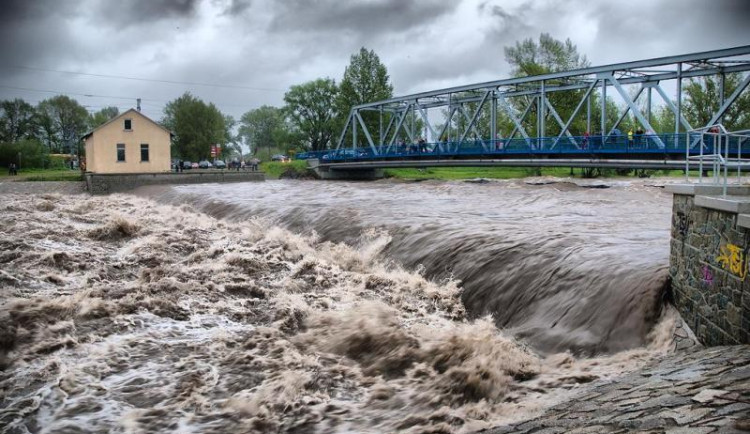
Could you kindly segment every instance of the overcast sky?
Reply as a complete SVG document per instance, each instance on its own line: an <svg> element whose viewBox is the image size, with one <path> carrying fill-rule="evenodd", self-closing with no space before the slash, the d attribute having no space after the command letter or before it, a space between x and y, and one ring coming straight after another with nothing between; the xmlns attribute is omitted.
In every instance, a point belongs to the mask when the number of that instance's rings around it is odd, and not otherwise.
<svg viewBox="0 0 750 434"><path fill-rule="evenodd" d="M537 39L542 31L562 40L569 38L593 65L598 65L750 44L750 0L458 0L454 1L362 0L12 0L0 1L0 99L21 97L34 104L57 93L68 94L92 111L107 105L117 105L121 111L135 106L135 99L141 97L144 114L160 120L164 104L187 91L218 106L223 112L236 116L265 104L282 106L284 92L292 85L327 76L339 81L351 55L363 46L375 50L389 71L397 95L504 78L510 74L502 49L528 37Z"/></svg>

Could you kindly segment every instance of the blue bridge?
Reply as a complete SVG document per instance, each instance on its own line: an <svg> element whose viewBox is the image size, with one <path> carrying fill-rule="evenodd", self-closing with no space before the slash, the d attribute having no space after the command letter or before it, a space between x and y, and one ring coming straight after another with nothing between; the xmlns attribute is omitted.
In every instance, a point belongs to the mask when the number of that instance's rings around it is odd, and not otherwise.
<svg viewBox="0 0 750 434"><path fill-rule="evenodd" d="M334 149L299 154L296 158L309 160L312 166L335 171L367 170L392 167L477 166L493 165L511 166L614 167L639 168L686 168L700 165L705 155L712 155L726 163L730 157L740 166L742 155L750 156L750 144L745 132L728 133L722 124L750 83L750 45L719 50L658 58L480 83L408 95L354 106L351 110ZM708 78L717 83L716 101L708 102L710 116L693 126L683 114L683 81ZM659 131L652 126L654 105L668 112L675 123ZM735 74L737 86L725 87L727 74ZM612 115L613 102L618 112Z"/></svg>
<svg viewBox="0 0 750 434"><path fill-rule="evenodd" d="M480 166L567 167L595 167L653 169L685 169L687 161L691 170L699 167L701 155L704 159L716 155L727 156L727 160L741 161L744 156L750 159L750 137L743 135L705 135L698 133L681 133L681 134L589 136L570 137L574 140L558 140L554 138L475 140L460 142L423 142L376 147L375 152L369 147L350 148L300 153L295 158L305 160L316 160L315 167L327 167L333 169L363 169L409 167ZM750 166L743 165L741 170L750 170Z"/></svg>

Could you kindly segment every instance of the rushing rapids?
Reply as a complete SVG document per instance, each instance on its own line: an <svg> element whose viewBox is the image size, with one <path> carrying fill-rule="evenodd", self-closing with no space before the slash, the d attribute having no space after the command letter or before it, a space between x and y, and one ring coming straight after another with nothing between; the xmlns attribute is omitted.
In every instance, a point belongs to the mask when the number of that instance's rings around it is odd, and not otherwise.
<svg viewBox="0 0 750 434"><path fill-rule="evenodd" d="M660 190L630 183L599 191L566 184L531 186L514 181L476 185L460 183L372 184L282 182L143 189L140 197L7 196L0 208L0 402L0 432L465 432L529 417L561 399L579 384L617 375L666 350L673 314L661 306L668 246L669 200Z"/></svg>
<svg viewBox="0 0 750 434"><path fill-rule="evenodd" d="M602 184L578 185L567 182L530 185L523 181L492 182L483 184L429 182L413 183L311 183L287 181L262 185L181 187L167 190L153 189L143 192L165 202L188 203L215 217L237 222L260 214L295 232L314 233L324 240L357 245L362 234L374 229L388 235L382 258L393 260L432 279L455 278L463 284L463 303L472 318L491 314L499 327L509 330L543 352L571 350L576 353L614 352L642 346L659 314L667 276L671 197L660 189L637 182L616 184L612 188L601 189Z"/></svg>

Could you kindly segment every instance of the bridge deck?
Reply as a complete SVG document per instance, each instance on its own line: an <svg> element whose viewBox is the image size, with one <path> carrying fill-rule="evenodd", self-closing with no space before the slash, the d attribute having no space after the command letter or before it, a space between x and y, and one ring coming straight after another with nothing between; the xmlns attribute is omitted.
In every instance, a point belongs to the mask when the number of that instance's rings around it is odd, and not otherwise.
<svg viewBox="0 0 750 434"><path fill-rule="evenodd" d="M703 137L699 135L637 135L631 139L626 136L524 139L500 140L477 140L458 143L453 142L402 144L375 147L353 148L303 153L298 155L297 159L316 159L316 165L333 169L362 169L408 167L502 166L515 167L597 167L659 169L684 169L686 156L696 160L689 163L690 167L697 168L702 164L698 161L700 155L704 156L703 166L710 166L709 157L720 152L727 162L733 160L732 166L744 170L747 165L742 156L750 157L750 141L735 137L722 140L721 145L711 137Z"/></svg>

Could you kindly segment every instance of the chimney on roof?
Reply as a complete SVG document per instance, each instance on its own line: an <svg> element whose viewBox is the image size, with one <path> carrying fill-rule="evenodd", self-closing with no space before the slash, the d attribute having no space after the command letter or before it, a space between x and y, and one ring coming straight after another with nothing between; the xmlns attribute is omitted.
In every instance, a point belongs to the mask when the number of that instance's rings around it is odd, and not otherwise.
<svg viewBox="0 0 750 434"><path fill-rule="evenodd" d="M137 98L137 111L141 112L141 98Z"/></svg>

